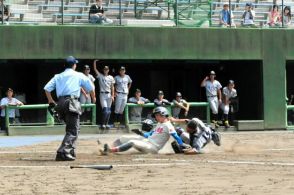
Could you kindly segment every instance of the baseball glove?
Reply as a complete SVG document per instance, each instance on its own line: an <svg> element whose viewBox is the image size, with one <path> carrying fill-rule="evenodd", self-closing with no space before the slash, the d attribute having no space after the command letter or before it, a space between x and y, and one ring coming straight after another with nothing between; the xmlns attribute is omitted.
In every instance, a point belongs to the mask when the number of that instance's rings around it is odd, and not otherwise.
<svg viewBox="0 0 294 195"><path fill-rule="evenodd" d="M141 130L137 129L132 129L131 131L138 135L143 136L144 136L143 132Z"/></svg>

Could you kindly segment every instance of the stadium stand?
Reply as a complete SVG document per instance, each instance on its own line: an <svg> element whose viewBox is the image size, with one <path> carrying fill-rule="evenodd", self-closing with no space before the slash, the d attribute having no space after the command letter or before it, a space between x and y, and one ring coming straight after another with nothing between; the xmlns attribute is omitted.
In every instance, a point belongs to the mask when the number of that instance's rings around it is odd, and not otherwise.
<svg viewBox="0 0 294 195"><path fill-rule="evenodd" d="M200 26L205 22L209 22L209 26L218 26L219 20L219 13L225 0L208 1L198 0L178 0L178 16L174 15L175 4L175 0L121 0L121 5L119 0L104 0L103 5L106 10L107 17L113 20L115 24L130 25L163 26L175 26L174 18L175 20L176 16L180 24L194 26ZM73 24L77 23L82 24L88 24L88 14L90 5L94 3L94 0L64 0L64 5L62 6L61 0L8 0L7 3L9 6L11 14L9 23L34 24L57 24L62 22L61 18L63 14L63 23ZM255 0L250 2L252 2L256 13L255 22L256 26L262 26L266 23L269 10L273 6L273 1L269 0ZM244 10L246 0L231 0L231 9L235 17L234 20L237 25L240 25L241 20L241 16ZM283 4L290 6L294 6L294 2L288 1ZM282 3L278 2L279 6Z"/></svg>

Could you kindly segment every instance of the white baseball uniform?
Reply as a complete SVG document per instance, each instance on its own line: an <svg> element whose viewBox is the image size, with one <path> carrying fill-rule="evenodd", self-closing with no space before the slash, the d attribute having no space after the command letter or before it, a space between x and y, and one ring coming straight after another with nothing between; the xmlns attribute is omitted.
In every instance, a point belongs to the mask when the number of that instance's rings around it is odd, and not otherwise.
<svg viewBox="0 0 294 195"><path fill-rule="evenodd" d="M115 111L113 111L117 114L123 114L123 112L127 102L127 97L129 92L128 85L132 83L132 82L131 78L127 75L125 75L122 77L119 75L118 74L115 78L115 82L116 86L115 85L116 94L115 107Z"/></svg>
<svg viewBox="0 0 294 195"><path fill-rule="evenodd" d="M141 121L141 116L143 108L142 106L138 106L136 107L131 107L129 113L130 111L130 121L134 121L139 122ZM129 103L133 103L137 104L138 102L139 101L146 103L150 102L149 101L149 100L143 97L140 97L139 100L135 97L130 97L128 101Z"/></svg>
<svg viewBox="0 0 294 195"><path fill-rule="evenodd" d="M114 78L110 75L104 76L106 75L100 74L97 76L98 82L99 80L100 94L100 103L102 108L110 108L112 103L111 92L111 87L115 82Z"/></svg>
<svg viewBox="0 0 294 195"><path fill-rule="evenodd" d="M227 98L228 99L237 97L237 93L236 89L233 88L231 91L228 87L224 87L222 92L223 94L223 98ZM224 101L221 106L222 110L223 110L224 114L229 114L229 104L227 105L226 106Z"/></svg>
<svg viewBox="0 0 294 195"><path fill-rule="evenodd" d="M221 83L220 85L219 81L215 80L212 82L210 80L206 80L204 86L206 89L206 93L207 99L208 101L213 114L218 114L218 110L219 104L217 95L217 91L222 88Z"/></svg>
<svg viewBox="0 0 294 195"><path fill-rule="evenodd" d="M179 118L179 115L182 108L178 106L176 106L173 108L172 113L174 114L172 114L174 118ZM173 101L174 105L176 105L176 103L180 104L181 105L187 104L186 100L182 99L181 98L179 103L176 99L174 100Z"/></svg>

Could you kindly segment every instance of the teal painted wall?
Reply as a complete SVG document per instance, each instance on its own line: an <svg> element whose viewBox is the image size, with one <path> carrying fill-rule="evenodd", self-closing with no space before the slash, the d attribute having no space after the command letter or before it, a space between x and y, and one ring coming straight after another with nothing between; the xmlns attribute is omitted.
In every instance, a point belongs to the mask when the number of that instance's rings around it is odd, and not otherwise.
<svg viewBox="0 0 294 195"><path fill-rule="evenodd" d="M210 29L190 28L153 28L131 27L108 27L86 26L1 26L0 31L0 59L62 59L69 55L73 55L81 59L180 59L203 60L262 60L264 105L264 127L267 129L286 128L285 87L285 68L286 60L290 60L294 59L294 31L287 29L222 29L214 28ZM252 99L254 102L254 93Z"/></svg>

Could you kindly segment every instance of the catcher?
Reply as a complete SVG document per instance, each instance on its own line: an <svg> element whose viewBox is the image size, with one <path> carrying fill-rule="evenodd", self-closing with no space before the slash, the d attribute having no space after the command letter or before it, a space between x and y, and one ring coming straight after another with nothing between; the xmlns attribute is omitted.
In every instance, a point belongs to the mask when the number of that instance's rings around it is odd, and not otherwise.
<svg viewBox="0 0 294 195"><path fill-rule="evenodd" d="M100 151L102 155L106 155L109 153L123 152L133 148L141 152L146 153L150 153L155 154L164 147L164 146L168 141L171 135L175 139L178 144L179 148L183 149L187 149L192 148L187 144L183 143L182 139L178 135L174 128L169 119L169 114L166 108L162 107L158 107L153 110L152 116L158 123L154 129L147 133L143 134L143 136L136 136L124 137L124 140L120 138L120 143L116 141L113 145L115 146L111 148L106 144L104 146L104 150Z"/></svg>
<svg viewBox="0 0 294 195"><path fill-rule="evenodd" d="M200 119L196 118L190 119L192 120L186 119L178 119L170 118L171 121L179 123L180 122L186 122L186 128L187 132L183 131L185 130L181 128L176 128L177 134L180 136L184 143L188 144L192 147L190 148L181 148L176 142L172 142L172 147L176 154L177 153L192 154L196 154L201 153L202 148L204 148L211 140L218 146L222 145L221 144L221 138L220 134L209 126L205 125Z"/></svg>

